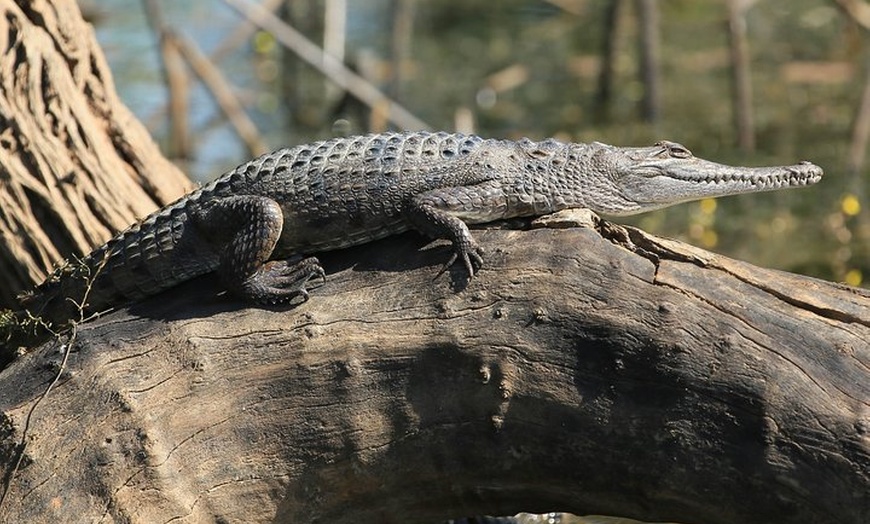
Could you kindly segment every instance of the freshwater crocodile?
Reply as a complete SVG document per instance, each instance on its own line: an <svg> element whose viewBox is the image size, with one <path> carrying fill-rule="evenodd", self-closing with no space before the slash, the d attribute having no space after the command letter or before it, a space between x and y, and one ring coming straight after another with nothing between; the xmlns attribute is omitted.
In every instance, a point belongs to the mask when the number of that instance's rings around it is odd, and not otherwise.
<svg viewBox="0 0 870 524"><path fill-rule="evenodd" d="M217 271L227 289L254 304L278 304L307 299L306 283L325 274L313 253L361 244L412 229L429 236L453 241L453 253L445 268L458 260L471 278L483 262L483 253L466 225L511 218L543 215L567 208L587 208L605 215L635 214L690 200L814 184L823 176L822 168L808 162L776 167L732 167L696 158L685 146L665 140L649 147L617 147L599 143L564 143L552 139L508 141L457 134L420 132L376 134L336 139L277 150L247 162L144 219L80 260L59 268L21 302L28 312L58 326L80 315L77 304L86 295L86 312L94 312L147 297L203 274Z"/></svg>

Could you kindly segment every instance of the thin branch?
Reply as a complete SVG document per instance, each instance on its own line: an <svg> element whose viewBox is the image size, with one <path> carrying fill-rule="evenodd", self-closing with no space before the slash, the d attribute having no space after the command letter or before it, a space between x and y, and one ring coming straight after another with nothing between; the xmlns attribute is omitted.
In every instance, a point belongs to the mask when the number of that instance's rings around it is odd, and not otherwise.
<svg viewBox="0 0 870 524"><path fill-rule="evenodd" d="M77 321L72 321L66 343L61 344L62 356L61 361L53 378L42 393L31 406L25 418L18 447L18 453L15 462L4 483L0 495L0 510L5 501L23 461L28 444L28 438L32 423L34 414L37 408L50 393L60 380L67 366L71 350L76 341L78 326L87 320L85 316L85 310L94 280L104 268L109 259L107 254L92 274L86 277L88 281L80 303L68 297L77 307L79 315ZM54 336L54 344L59 343L62 333L53 331L50 327L44 325Z"/></svg>
<svg viewBox="0 0 870 524"><path fill-rule="evenodd" d="M324 52L343 62L345 57L346 30L347 22L347 4L346 0L327 0L325 4L324 15Z"/></svg>
<svg viewBox="0 0 870 524"><path fill-rule="evenodd" d="M172 40L195 73L208 89L221 109L227 117L239 136L245 144L250 154L256 156L266 152L268 148L265 143L252 120L248 117L230 85L225 79L219 70L198 47L195 43L180 34L167 30L167 37Z"/></svg>
<svg viewBox="0 0 870 524"><path fill-rule="evenodd" d="M175 159L190 159L192 148L188 117L188 78L178 49L173 40L167 37L167 27L158 0L142 0L147 21L158 38L161 57L162 69L167 82L168 94L170 136L167 147L169 157Z"/></svg>
<svg viewBox="0 0 870 524"><path fill-rule="evenodd" d="M259 28L248 20L242 20L236 27L225 39L221 41L213 51L209 55L210 61L217 63L228 54L241 45L247 42ZM264 0L262 6L269 11L273 12L281 6L284 0Z"/></svg>
<svg viewBox="0 0 870 524"><path fill-rule="evenodd" d="M867 3L860 0L834 0L837 5L857 23L867 30L870 30L870 4Z"/></svg>
<svg viewBox="0 0 870 524"><path fill-rule="evenodd" d="M389 91L391 96L398 100L400 100L404 81L404 71L411 50L414 22L415 0L393 0L393 9L391 51L391 59L392 67Z"/></svg>
<svg viewBox="0 0 870 524"><path fill-rule="evenodd" d="M294 28L282 21L272 13L260 5L252 3L248 0L223 0L229 5L261 28L273 34L277 40L294 52L303 60L325 75L338 85L375 110L385 108L387 119L401 128L410 130L429 129L428 125L405 108L389 98L373 84L351 70L340 61L329 55Z"/></svg>

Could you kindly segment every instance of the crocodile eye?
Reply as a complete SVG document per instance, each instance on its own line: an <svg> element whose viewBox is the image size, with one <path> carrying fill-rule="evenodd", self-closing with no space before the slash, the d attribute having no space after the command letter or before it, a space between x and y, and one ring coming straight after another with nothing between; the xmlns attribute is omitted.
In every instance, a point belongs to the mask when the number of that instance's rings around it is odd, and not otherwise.
<svg viewBox="0 0 870 524"><path fill-rule="evenodd" d="M669 151L672 157L679 158L689 158L693 156L691 152L686 148L682 146L676 145L676 147L670 147Z"/></svg>
<svg viewBox="0 0 870 524"><path fill-rule="evenodd" d="M661 141L653 144L660 149L655 152L653 156L661 158L690 158L693 156L690 150L678 143L666 141Z"/></svg>

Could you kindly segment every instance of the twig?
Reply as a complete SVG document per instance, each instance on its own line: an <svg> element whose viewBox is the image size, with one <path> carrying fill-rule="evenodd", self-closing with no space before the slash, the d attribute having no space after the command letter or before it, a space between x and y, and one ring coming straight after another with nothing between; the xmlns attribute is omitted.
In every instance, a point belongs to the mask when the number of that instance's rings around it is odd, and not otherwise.
<svg viewBox="0 0 870 524"><path fill-rule="evenodd" d="M87 278L87 284L80 302L75 302L72 298L68 297L77 307L79 315L78 321L72 321L67 342L61 345L63 349L63 355L57 371L52 380L28 411L23 425L17 458L13 467L9 473L0 493L0 510L1 510L15 478L23 461L28 442L28 436L33 416L37 408L57 384L66 368L71 351L77 336L77 327L86 320L84 311L95 279L109 259L108 252L101 262ZM60 342L61 333L52 331L46 326L54 337L54 343Z"/></svg>
<svg viewBox="0 0 870 524"><path fill-rule="evenodd" d="M247 115L232 89L219 70L199 48L196 44L182 35L167 29L167 36L179 50L194 72L208 89L215 101L227 117L253 157L265 153L268 149L254 123Z"/></svg>
<svg viewBox="0 0 870 524"><path fill-rule="evenodd" d="M282 21L268 10L247 0L223 0L229 5L261 28L273 34L277 40L297 54L300 58L321 72L341 87L372 108L386 107L388 119L401 128L410 130L429 129L427 124L402 106L390 99L373 84L351 70L340 61L329 55L295 29Z"/></svg>
<svg viewBox="0 0 870 524"><path fill-rule="evenodd" d="M241 45L247 42L250 38L259 28L248 20L243 20L237 26L227 37L223 39L209 55L209 59L214 63L220 62L226 55ZM284 0L264 0L261 6L271 12L274 12L277 8L281 6Z"/></svg>
<svg viewBox="0 0 870 524"><path fill-rule="evenodd" d="M345 57L347 6L346 0L327 0L325 4L324 15L324 44L323 48L324 52L343 62Z"/></svg>
<svg viewBox="0 0 870 524"><path fill-rule="evenodd" d="M159 3L155 0L143 0L144 10L148 21L153 31L157 36L161 53L163 69L168 88L169 108L170 136L168 147L169 156L176 159L189 159L191 155L191 138L188 119L188 88L187 76L180 57L178 48L169 36Z"/></svg>
<svg viewBox="0 0 870 524"><path fill-rule="evenodd" d="M870 5L860 0L835 0L835 3L848 15L857 23L866 29L870 30Z"/></svg>
<svg viewBox="0 0 870 524"><path fill-rule="evenodd" d="M347 24L347 0L326 0L324 5L323 28L323 51L343 63L345 62L345 55ZM327 78L323 79L328 99L332 100L341 98L345 92Z"/></svg>
<svg viewBox="0 0 870 524"><path fill-rule="evenodd" d="M389 90L390 96L397 100L401 99L402 88L404 81L404 69L409 56L412 42L414 23L415 0L396 0L392 23L391 55L392 69Z"/></svg>

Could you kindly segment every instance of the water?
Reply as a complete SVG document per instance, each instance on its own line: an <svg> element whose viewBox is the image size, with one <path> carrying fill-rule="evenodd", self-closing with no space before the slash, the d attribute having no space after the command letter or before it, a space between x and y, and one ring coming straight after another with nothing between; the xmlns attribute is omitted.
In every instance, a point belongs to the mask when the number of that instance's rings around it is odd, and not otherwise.
<svg viewBox="0 0 870 524"><path fill-rule="evenodd" d="M101 0L96 8L99 14L96 33L113 73L117 90L123 101L148 128L165 152L168 129L167 112L167 93L162 72L156 37L148 25L142 3L125 0ZM194 131L195 157L186 166L188 174L196 180L205 181L238 164L245 158L245 149L229 126L211 124L222 116L211 95L190 71L191 89L189 94L190 126ZM237 25L239 20L235 12L219 1L160 2L164 17L170 26L194 42L207 54L214 50ZM257 91L265 88L258 81L253 67L251 46L245 45L219 64L223 74L243 98L252 90ZM264 118L258 111L252 111L259 126L267 130L280 125L279 121Z"/></svg>

